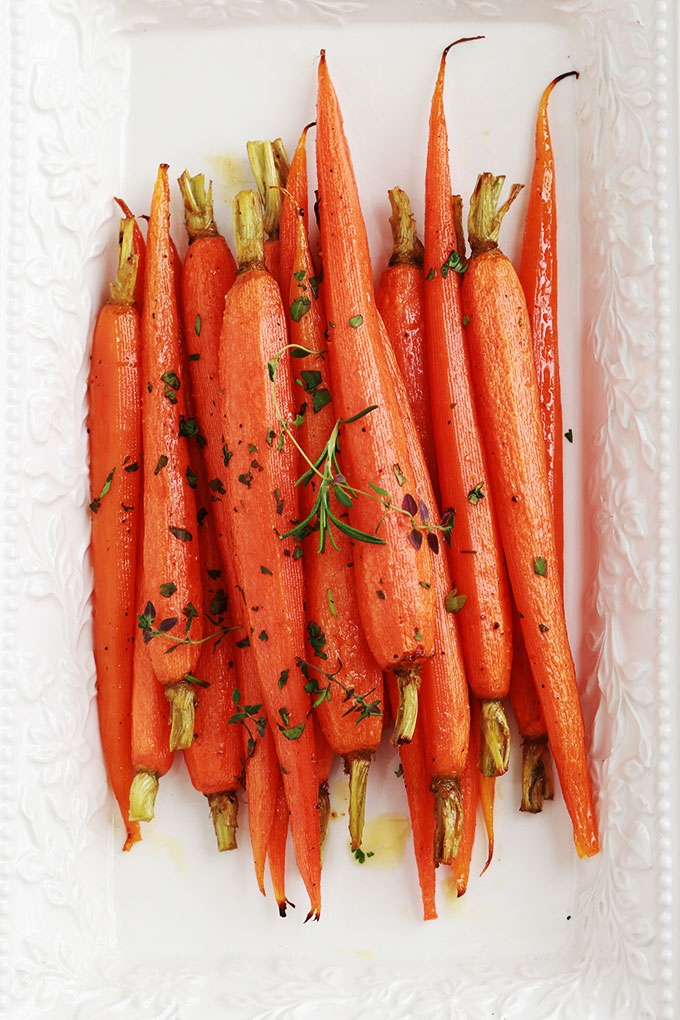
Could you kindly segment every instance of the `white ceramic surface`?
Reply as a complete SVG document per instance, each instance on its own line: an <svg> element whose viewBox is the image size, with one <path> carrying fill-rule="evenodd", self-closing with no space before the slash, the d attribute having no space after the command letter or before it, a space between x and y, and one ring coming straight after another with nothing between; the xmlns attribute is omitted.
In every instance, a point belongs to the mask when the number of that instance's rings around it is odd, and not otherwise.
<svg viewBox="0 0 680 1020"><path fill-rule="evenodd" d="M677 537L677 4L660 0L259 0L4 0L0 65L3 69L0 286L2 381L0 464L2 482L2 686L0 722L0 1006L12 1018L167 1020L278 1018L454 1018L462 1020L671 1020L680 1001L672 964L677 918ZM384 747L371 775L366 846L376 855L360 866L347 851L344 785L339 772L332 779L334 818L325 855L323 920L303 926L305 894L291 869L288 894L300 905L284 921L255 888L244 817L238 853L217 855L206 808L178 765L162 784L156 819L130 854L121 854L122 831L107 789L98 745L90 632L85 385L91 326L115 264L116 193L144 213L159 162L214 177L219 224L230 237L229 198L248 181L245 140L281 135L289 149L314 115L316 58L324 46L345 116L377 269L385 262L389 241L387 188L397 184L409 191L420 223L428 110L441 49L454 38L481 33L487 38L451 53L446 91L455 190L468 197L479 170L529 182L537 98L552 76L577 69L552 95L551 120L559 170L561 328L565 421L575 439L567 451L567 607L589 733L602 840L599 857L578 862L560 798L535 819L518 813L518 753L498 790L496 857L482 879L479 846L467 895L457 902L439 877L439 920L424 924L394 753ZM522 197L502 228L501 243L515 257L526 199ZM175 232L181 243L180 203L175 192Z"/></svg>

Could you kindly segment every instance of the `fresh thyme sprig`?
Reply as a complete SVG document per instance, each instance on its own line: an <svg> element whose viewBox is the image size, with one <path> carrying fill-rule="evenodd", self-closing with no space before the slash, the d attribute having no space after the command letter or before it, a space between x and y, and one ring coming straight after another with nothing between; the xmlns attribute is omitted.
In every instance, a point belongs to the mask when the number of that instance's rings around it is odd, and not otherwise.
<svg viewBox="0 0 680 1020"><path fill-rule="evenodd" d="M338 676L342 669L342 664L339 658L337 669L332 672L326 671L317 666L298 657L296 663L306 680L304 689L313 699L313 708L317 708L326 701L330 702L332 694L332 685L336 685L344 693L344 702L353 702L343 715L349 715L356 712L358 716L357 724L370 717L382 717L381 704L379 700L368 701L375 688L368 691L364 694L358 694L354 688L347 685L340 680ZM310 669L324 676L328 682L327 686L323 687L316 678L310 676Z"/></svg>
<svg viewBox="0 0 680 1020"><path fill-rule="evenodd" d="M137 613L138 628L142 630L144 643L148 644L153 639L163 637L171 643L164 653L169 654L182 645L200 645L214 640L216 645L221 641L225 634L241 628L237 626L225 626L220 615L217 619L207 613L203 614L216 630L198 639L191 638L189 633L193 619L198 617L198 612L190 601L183 609L183 614L186 619L184 635L173 634L169 633L179 622L179 617L168 617L163 619L155 626L156 610L154 604L149 600L142 613ZM195 677L192 682L198 682Z"/></svg>
<svg viewBox="0 0 680 1020"><path fill-rule="evenodd" d="M404 514L410 522L409 542L419 550L425 533L428 546L435 555L439 552L438 532L449 543L456 512L451 508L446 510L438 525L430 522L429 511L422 498L417 501L410 493L405 494L401 507L394 505L387 491L369 481L370 492L351 486L342 471L338 460L340 427L353 423L377 409L379 405L370 405L351 417L337 419L319 456L313 462L297 440L292 429L304 424L304 414L298 414L293 422L287 422L281 411L276 394L276 377L280 359L288 349L294 357L303 358L313 354L323 358L325 352L313 350L295 345L286 345L267 363L274 404L280 429L278 447L282 447L284 434L288 436L308 466L307 470L297 479L296 485L308 485L315 477L319 483L317 497L309 514L280 537L301 540L315 530L319 531L318 553L324 552L327 539L337 551L332 526L351 539L372 544L386 544L377 533L387 514L393 512ZM371 499L384 509L373 534L356 528L347 522L345 512L335 513L331 506L331 494L346 511L352 508L356 499L360 497ZM405 479L402 475L398 479L402 485Z"/></svg>

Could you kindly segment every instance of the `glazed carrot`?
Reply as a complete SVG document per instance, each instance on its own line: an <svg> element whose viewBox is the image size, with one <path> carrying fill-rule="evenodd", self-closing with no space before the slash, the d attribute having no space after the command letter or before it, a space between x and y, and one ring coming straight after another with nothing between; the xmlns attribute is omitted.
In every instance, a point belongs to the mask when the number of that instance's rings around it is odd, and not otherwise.
<svg viewBox="0 0 680 1020"><path fill-rule="evenodd" d="M393 240L393 250L388 263L381 273L376 293L376 303L388 333L409 395L418 437L425 455L426 465L436 494L439 501L436 455L431 416L431 407L426 364L423 263L424 249L418 235L408 196L402 189L396 187L388 191L392 214L390 218Z"/></svg>
<svg viewBox="0 0 680 1020"><path fill-rule="evenodd" d="M281 286L282 282L280 274L280 222L282 199L279 188L286 187L288 172L288 161L281 138L274 141L249 141L246 145L248 157L251 168L264 210L265 252L265 266Z"/></svg>
<svg viewBox="0 0 680 1020"><path fill-rule="evenodd" d="M493 859L495 838L494 835L494 809L496 776L485 776L480 773L479 780L479 799L481 804L483 817L487 836L487 857L483 868L481 874L484 874Z"/></svg>
<svg viewBox="0 0 680 1020"><path fill-rule="evenodd" d="M563 430L557 323L557 212L555 190L555 168L548 119L548 100L557 82L578 72L568 72L555 78L544 90L539 105L535 135L535 157L518 274L525 294L531 327L540 398L543 432L547 455L548 477L552 498L560 576L563 580L564 515L563 506ZM521 810L540 811L543 798L549 799L552 795L551 765L544 720L524 649L515 654L510 692L511 700L523 740L523 769ZM518 637L515 648L522 640Z"/></svg>
<svg viewBox="0 0 680 1020"><path fill-rule="evenodd" d="M117 196L114 200L118 205L122 212L124 217L133 221L132 252L138 256L136 284L135 282L134 295L135 303L141 308L144 290L145 262L145 252L146 246L143 235L136 218L125 201Z"/></svg>
<svg viewBox="0 0 680 1020"><path fill-rule="evenodd" d="M411 742L399 745L399 755L407 797L415 857L422 902L424 920L437 919L436 898L436 870L433 849L435 838L435 801L430 785L430 776L426 763L426 753L421 726L416 726ZM398 710L399 697L396 678L389 672L386 676L386 686L394 712Z"/></svg>
<svg viewBox="0 0 680 1020"><path fill-rule="evenodd" d="M266 862L277 810L277 792L282 776L277 757L272 726L267 718L263 705L264 700L256 670L250 665L251 649L247 646L239 651L238 667L241 685L234 697L234 710L227 722L242 725L244 767L243 771L248 805L248 821L252 856L258 887L262 895L266 895L264 876Z"/></svg>
<svg viewBox="0 0 680 1020"><path fill-rule="evenodd" d="M319 551L320 535L313 529L303 540L304 558L308 689L312 692L318 724L333 752L342 756L350 787L349 824L352 851L361 846L369 766L382 737L383 674L370 651L361 625L353 562L355 554L352 539L341 531ZM302 208L294 205L289 191L286 203L298 210L292 261L286 251L285 259L292 267L287 305L289 342L294 350L315 352L300 360L298 380L302 391L301 423L297 433L303 456L301 460L300 510L304 531L311 531L304 522L313 515L323 481L322 470L313 467L333 432L336 419L329 368L323 353L325 346L325 319L318 294ZM304 184L299 180L298 192L304 192Z"/></svg>
<svg viewBox="0 0 680 1020"><path fill-rule="evenodd" d="M203 630L202 595L194 492L186 480L190 431L181 376L180 319L177 304L178 285L170 235L170 197L166 164L160 165L151 205L147 239L147 259L142 326L142 408L144 463L144 530L141 595L144 610L139 621L156 676L163 685L173 710L170 743L172 749L188 747L193 739L193 713L196 689L190 680L197 662Z"/></svg>
<svg viewBox="0 0 680 1020"><path fill-rule="evenodd" d="M508 258L497 248L501 220L519 189L516 185L504 205L497 206L505 178L481 174L470 203L469 232L472 254L463 282L465 307L470 317L467 335L478 406L485 421L484 439L491 476L497 496L496 504L510 580L521 619L522 631L542 707L564 798L573 824L576 849L581 858L598 852L598 838L590 781L578 687L566 627L540 412L540 404L527 307L519 279Z"/></svg>
<svg viewBox="0 0 680 1020"><path fill-rule="evenodd" d="M428 769L432 778L432 788L435 795L435 825L434 858L436 863L451 863L458 850L462 821L460 778L467 757L470 723L468 691L455 616L459 609L457 595L453 592L449 564L444 554L439 555L439 543L435 535L428 535L428 554L436 549L432 562L435 603L435 655L423 665L419 697L423 717L422 722ZM419 515L439 520L439 513L422 446L409 439L417 491L420 497ZM429 409L429 397L420 382L421 371L410 369L406 377L406 395L416 420L424 421ZM408 362L410 352L407 333L399 327L390 333L391 349L388 355L388 368L393 375L399 375L399 361ZM403 191L397 200L403 212L411 207ZM414 235L413 224L407 229Z"/></svg>
<svg viewBox="0 0 680 1020"><path fill-rule="evenodd" d="M307 124L302 131L292 157L286 177L285 189L292 197L292 201L284 200L281 204L279 226L279 281L285 305L294 269L294 256L298 230L298 219L302 219L307 233L309 229L308 220L308 182L306 137L313 124ZM318 274L315 274L316 290L318 294Z"/></svg>
<svg viewBox="0 0 680 1020"><path fill-rule="evenodd" d="M331 810L329 779L335 755L324 735L315 715L314 724L318 786L318 806L322 848L326 837Z"/></svg>
<svg viewBox="0 0 680 1020"><path fill-rule="evenodd" d="M252 662L260 683L269 726L273 731L290 813L290 825L297 864L311 901L308 917L320 917L320 847L313 731L306 721L311 707L297 663L305 657L304 591L302 566L295 542L279 536L298 519L296 478L297 452L283 430L276 436L281 416L286 423L295 419L289 361L281 352L286 344L286 320L277 283L264 267L263 232L260 202L255 192L239 192L234 201L234 228L239 275L226 297L221 343L219 374L225 417L225 444L231 455L224 477L225 498L220 505L228 514L233 543L231 562L226 565L241 593ZM276 393L272 384L274 362L278 370Z"/></svg>
<svg viewBox="0 0 680 1020"><path fill-rule="evenodd" d="M140 546L142 501L141 441L141 413L139 389L140 321L135 295L139 255L133 252L134 220L122 220L118 271L107 301L99 311L93 334L88 390L88 431L90 452L91 510L91 537L90 550L93 574L93 646L97 678L97 705L100 735L108 778L128 832L123 849L128 850L140 839L139 824L128 822L130 784L134 775L131 758L131 700L135 631L136 573Z"/></svg>
<svg viewBox="0 0 680 1020"><path fill-rule="evenodd" d="M456 512L449 549L452 575L460 606L457 616L469 686L481 702L480 770L487 776L506 772L509 758L509 731L502 704L509 688L512 653L512 625L508 586L494 508L494 499L475 406L465 340L460 292L461 273L464 269L464 253L457 250L456 223L451 193L448 140L444 108L444 89L447 48L443 53L431 105L425 187L425 310L428 370L442 506Z"/></svg>
<svg viewBox="0 0 680 1020"><path fill-rule="evenodd" d="M379 667L396 672L402 696L392 738L397 743L411 738L417 712L417 691L423 662L434 652L434 604L430 556L413 546L410 536L412 529L409 517L399 511L405 496L414 493L414 474L408 450L407 434L416 435L402 380L394 380L387 369L385 350L390 346L376 306L368 241L339 104L322 51L318 69L316 170L319 184L319 211L324 268L324 290L329 326L328 348L337 409L345 423L340 432L343 474L354 497L349 517L352 525L370 539L380 538L384 544L357 540L354 559L361 620L368 643ZM362 421L348 421L364 411Z"/></svg>
<svg viewBox="0 0 680 1020"><path fill-rule="evenodd" d="M133 669L131 746L134 777L131 784L129 816L132 821L151 821L154 817L155 803L159 787L159 781L171 768L175 753L169 749L168 734L170 709L162 687L157 680L150 658L142 640L137 639L135 643Z"/></svg>
<svg viewBox="0 0 680 1020"><path fill-rule="evenodd" d="M470 702L472 722L467 760L461 779L461 785L463 808L463 826L457 855L452 864L452 872L458 896L464 895L467 889L476 829L477 811L480 795L480 785L482 777L478 768L479 742L481 729L479 716L480 712L478 700L471 693Z"/></svg>

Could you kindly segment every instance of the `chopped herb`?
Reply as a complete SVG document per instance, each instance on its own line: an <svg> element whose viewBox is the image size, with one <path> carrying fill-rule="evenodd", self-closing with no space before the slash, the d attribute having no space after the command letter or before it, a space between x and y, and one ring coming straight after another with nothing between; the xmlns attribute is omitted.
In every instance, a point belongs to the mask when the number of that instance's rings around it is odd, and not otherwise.
<svg viewBox="0 0 680 1020"><path fill-rule="evenodd" d="M282 670L277 683L278 689L282 689L286 684L288 680L289 674L289 669L287 668Z"/></svg>
<svg viewBox="0 0 680 1020"><path fill-rule="evenodd" d="M222 456L224 465L228 466L229 463L233 455L233 454L230 450L229 452L226 442L222 446Z"/></svg>
<svg viewBox="0 0 680 1020"><path fill-rule="evenodd" d="M315 298L318 298L319 289L318 285L318 281L316 276L310 276L309 279L309 283Z"/></svg>
<svg viewBox="0 0 680 1020"><path fill-rule="evenodd" d="M94 513L97 513L101 505L102 498L107 495L110 490L115 472L115 466L109 473L106 478L103 486L98 497L95 497L89 505L90 510Z"/></svg>
<svg viewBox="0 0 680 1020"><path fill-rule="evenodd" d="M172 535L178 539L182 541L191 541L193 536L187 529L169 526L169 530Z"/></svg>
<svg viewBox="0 0 680 1020"><path fill-rule="evenodd" d="M299 322L304 315L308 312L311 306L311 302L309 298L303 295L301 295L294 299L290 306L290 313L291 319L295 322Z"/></svg>
<svg viewBox="0 0 680 1020"><path fill-rule="evenodd" d="M258 635L258 639L261 641L268 641L268 636L267 631L263 629Z"/></svg>
<svg viewBox="0 0 680 1020"><path fill-rule="evenodd" d="M197 522L200 527L209 513L205 507L202 507L198 509L196 517L197 517Z"/></svg>
<svg viewBox="0 0 680 1020"><path fill-rule="evenodd" d="M381 600L385 600L386 596L384 591L380 589L377 589L376 592L377 597Z"/></svg>
<svg viewBox="0 0 680 1020"><path fill-rule="evenodd" d="M322 650L326 642L326 638L325 634L319 625L313 621L308 621L307 628L308 639L314 651L316 657L326 660L328 655Z"/></svg>
<svg viewBox="0 0 680 1020"><path fill-rule="evenodd" d="M283 513L284 505L284 500L281 496L280 490L276 488L273 493L276 503L276 513L280 515Z"/></svg>
<svg viewBox="0 0 680 1020"><path fill-rule="evenodd" d="M186 471L186 479L189 486L194 489L197 487L198 481L198 475L194 472L190 466L187 466Z"/></svg>
<svg viewBox="0 0 680 1020"><path fill-rule="evenodd" d="M300 270L293 273L293 277L298 283L302 283L306 274L306 270Z"/></svg>
<svg viewBox="0 0 680 1020"><path fill-rule="evenodd" d="M313 411L316 413L322 409L325 406L331 402L331 393L325 388L321 388L313 392L312 397L312 401Z"/></svg>
<svg viewBox="0 0 680 1020"><path fill-rule="evenodd" d="M402 778L404 774L403 767L403 763L402 765L401 761L397 769L394 773L397 778Z"/></svg>
<svg viewBox="0 0 680 1020"><path fill-rule="evenodd" d="M477 485L468 493L467 498L469 502L473 505L477 505L481 499L485 498L485 494L482 490L483 482L482 482Z"/></svg>
<svg viewBox="0 0 680 1020"><path fill-rule="evenodd" d="M179 435L188 438L195 438L200 447L204 447L206 443L205 438L201 435L195 418L187 418L181 417L179 424Z"/></svg>
<svg viewBox="0 0 680 1020"><path fill-rule="evenodd" d="M549 630L548 626L543 623L539 623L539 630L542 634L543 633L547 632Z"/></svg>
<svg viewBox="0 0 680 1020"><path fill-rule="evenodd" d="M434 267L429 270L429 271L425 277L425 280L428 281L436 277L436 271Z"/></svg>
<svg viewBox="0 0 680 1020"><path fill-rule="evenodd" d="M349 323L350 327L355 328L359 327L363 322L363 316L360 314L356 314L358 315L353 316L349 319Z"/></svg>
<svg viewBox="0 0 680 1020"><path fill-rule="evenodd" d="M228 602L226 593L224 589L221 588L216 591L211 600L209 608L210 614L215 617L218 617L226 611Z"/></svg>
<svg viewBox="0 0 680 1020"><path fill-rule="evenodd" d="M573 443L573 432L571 428L564 433L564 435L568 442Z"/></svg>
<svg viewBox="0 0 680 1020"><path fill-rule="evenodd" d="M253 479L253 475L251 471L246 472L238 475L238 481L244 485L249 488Z"/></svg>
<svg viewBox="0 0 680 1020"><path fill-rule="evenodd" d="M366 860L374 855L374 851L364 851L360 848L356 848L353 852L353 854L358 863L363 864Z"/></svg>
<svg viewBox="0 0 680 1020"><path fill-rule="evenodd" d="M458 594L457 589L454 588L449 592L445 598L444 605L447 612L455 614L461 610L467 601L467 596L463 594Z"/></svg>
<svg viewBox="0 0 680 1020"><path fill-rule="evenodd" d="M267 446L271 446L274 439L276 435L276 431L272 428L270 428L267 433L266 438Z"/></svg>
<svg viewBox="0 0 680 1020"><path fill-rule="evenodd" d="M422 588L430 590L431 586L428 582L423 581L419 581L419 584Z"/></svg>
<svg viewBox="0 0 680 1020"><path fill-rule="evenodd" d="M304 721L296 726L290 727L286 727L279 725L278 727L283 736L284 736L289 740L295 740L299 739L305 727L305 723Z"/></svg>
<svg viewBox="0 0 680 1020"><path fill-rule="evenodd" d="M160 592L161 596L167 598L171 596L177 589L176 585L172 582L168 582L160 585Z"/></svg>
<svg viewBox="0 0 680 1020"><path fill-rule="evenodd" d="M208 484L209 488L214 492L218 492L220 494L225 494L226 491L222 482L220 478L213 478Z"/></svg>
<svg viewBox="0 0 680 1020"><path fill-rule="evenodd" d="M154 470L154 475L159 474L162 469L167 465L168 461L168 457L165 455L161 455L158 460L157 464Z"/></svg>
<svg viewBox="0 0 680 1020"><path fill-rule="evenodd" d="M273 571L268 568L265 566L261 565L260 570L263 575L268 575L273 576Z"/></svg>
<svg viewBox="0 0 680 1020"><path fill-rule="evenodd" d="M328 588L326 594L329 611L333 617L337 617L338 613L336 605L335 605L333 593L331 588Z"/></svg>
<svg viewBox="0 0 680 1020"><path fill-rule="evenodd" d="M207 569L207 573L210 578L214 580L220 578L222 574L222 569Z"/></svg>
<svg viewBox="0 0 680 1020"><path fill-rule="evenodd" d="M180 379L175 371L170 371L165 373L161 377L161 381L163 382L173 390L176 391L180 389Z"/></svg>
<svg viewBox="0 0 680 1020"><path fill-rule="evenodd" d="M125 466L124 470L127 472L136 472L139 468L139 463L135 461L132 463Z"/></svg>
<svg viewBox="0 0 680 1020"><path fill-rule="evenodd" d="M400 486L404 485L406 481L406 477L403 473L400 465L395 463L393 466L393 470L397 481Z"/></svg>
<svg viewBox="0 0 680 1020"><path fill-rule="evenodd" d="M200 336L201 330L201 316L197 314L195 321L194 328L197 336Z"/></svg>
<svg viewBox="0 0 680 1020"><path fill-rule="evenodd" d="M294 561L300 559L304 555L304 551L301 545L296 545L293 553L293 557L292 557Z"/></svg>
<svg viewBox="0 0 680 1020"><path fill-rule="evenodd" d="M200 360L200 353L193 353L188 355L187 360L192 362Z"/></svg>
<svg viewBox="0 0 680 1020"><path fill-rule="evenodd" d="M423 640L423 635L419 628L414 631L414 639L419 642Z"/></svg>
<svg viewBox="0 0 680 1020"><path fill-rule="evenodd" d="M462 319L462 323L463 327L465 327L469 324L470 320L470 316L464 315Z"/></svg>
<svg viewBox="0 0 680 1020"><path fill-rule="evenodd" d="M447 259L441 268L442 277L446 277L450 271L454 271L460 275L464 274L468 267L469 263L464 262L456 250L452 250Z"/></svg>
<svg viewBox="0 0 680 1020"><path fill-rule="evenodd" d="M248 636L246 637L236 642L235 641L235 646L239 648L245 648L250 646L250 640Z"/></svg>
<svg viewBox="0 0 680 1020"><path fill-rule="evenodd" d="M541 556L534 558L534 572L538 575L545 576L547 572L547 562L545 558Z"/></svg>

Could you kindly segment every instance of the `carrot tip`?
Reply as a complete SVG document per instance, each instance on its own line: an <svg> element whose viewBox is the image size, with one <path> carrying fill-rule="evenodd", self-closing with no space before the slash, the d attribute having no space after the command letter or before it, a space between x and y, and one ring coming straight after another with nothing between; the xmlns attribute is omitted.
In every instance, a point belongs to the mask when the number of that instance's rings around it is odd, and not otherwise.
<svg viewBox="0 0 680 1020"><path fill-rule="evenodd" d="M129 852L135 843L142 841L141 831L138 823L134 823L129 826L126 838L122 848L123 852Z"/></svg>
<svg viewBox="0 0 680 1020"><path fill-rule="evenodd" d="M318 922L320 919L320 907L316 908L311 908L306 917L304 923L306 924L310 920L314 920Z"/></svg>
<svg viewBox="0 0 680 1020"><path fill-rule="evenodd" d="M285 898L278 902L279 917L287 917L287 907L292 907L290 908L295 909L295 904Z"/></svg>

